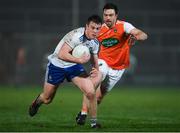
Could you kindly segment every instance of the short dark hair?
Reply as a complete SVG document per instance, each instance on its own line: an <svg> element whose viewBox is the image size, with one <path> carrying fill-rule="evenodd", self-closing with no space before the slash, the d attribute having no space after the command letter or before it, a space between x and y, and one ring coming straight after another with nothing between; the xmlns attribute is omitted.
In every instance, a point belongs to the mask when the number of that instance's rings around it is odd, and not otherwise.
<svg viewBox="0 0 180 133"><path fill-rule="evenodd" d="M87 21L87 25L88 24L91 22L93 22L97 24L102 24L102 20L100 16L97 15L93 15L89 17Z"/></svg>
<svg viewBox="0 0 180 133"><path fill-rule="evenodd" d="M119 11L118 10L117 6L115 4L111 3L108 3L104 5L103 10L104 11L106 9L114 9L116 14L118 14Z"/></svg>

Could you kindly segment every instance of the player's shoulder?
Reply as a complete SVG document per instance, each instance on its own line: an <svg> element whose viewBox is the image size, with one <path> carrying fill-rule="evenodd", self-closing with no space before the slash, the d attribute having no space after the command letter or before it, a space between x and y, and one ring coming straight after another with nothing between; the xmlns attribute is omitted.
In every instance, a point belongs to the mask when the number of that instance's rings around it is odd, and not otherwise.
<svg viewBox="0 0 180 133"><path fill-rule="evenodd" d="M100 29L99 34L99 35L104 34L108 29L109 31L109 27L104 23L103 23Z"/></svg>
<svg viewBox="0 0 180 133"><path fill-rule="evenodd" d="M101 27L101 30L106 29L108 29L108 27L104 22Z"/></svg>
<svg viewBox="0 0 180 133"><path fill-rule="evenodd" d="M99 45L99 41L97 39L93 39L92 42L97 45Z"/></svg>
<svg viewBox="0 0 180 133"><path fill-rule="evenodd" d="M72 31L74 36L77 37L81 37L84 33L85 28L84 27L80 27L80 28L75 29Z"/></svg>
<svg viewBox="0 0 180 133"><path fill-rule="evenodd" d="M116 25L120 25L121 24L123 25L128 24L132 24L129 22L121 20L117 20Z"/></svg>
<svg viewBox="0 0 180 133"><path fill-rule="evenodd" d="M84 27L80 27L82 28L79 28L72 30L70 34L71 34L72 38L73 41L79 43L83 41L83 37L85 28Z"/></svg>
<svg viewBox="0 0 180 133"><path fill-rule="evenodd" d="M116 23L116 25L123 25L127 22L121 20L117 20Z"/></svg>

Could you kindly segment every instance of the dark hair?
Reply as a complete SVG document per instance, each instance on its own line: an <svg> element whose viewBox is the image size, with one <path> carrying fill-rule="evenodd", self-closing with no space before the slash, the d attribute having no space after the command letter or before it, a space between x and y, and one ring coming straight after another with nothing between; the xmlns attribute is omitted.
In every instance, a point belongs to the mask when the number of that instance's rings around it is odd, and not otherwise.
<svg viewBox="0 0 180 133"><path fill-rule="evenodd" d="M102 20L100 16L97 15L93 15L89 17L87 21L87 25L88 24L91 22L93 22L97 24L102 24Z"/></svg>
<svg viewBox="0 0 180 133"><path fill-rule="evenodd" d="M104 5L103 10L104 11L106 9L114 9L116 14L118 14L118 9L116 5L112 3L108 3Z"/></svg>

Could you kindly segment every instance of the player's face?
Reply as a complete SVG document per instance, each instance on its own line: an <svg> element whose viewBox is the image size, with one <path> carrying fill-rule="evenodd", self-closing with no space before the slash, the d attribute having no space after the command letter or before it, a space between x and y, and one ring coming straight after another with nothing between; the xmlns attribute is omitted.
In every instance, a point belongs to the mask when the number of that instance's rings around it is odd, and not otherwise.
<svg viewBox="0 0 180 133"><path fill-rule="evenodd" d="M103 16L104 23L109 27L111 28L112 27L115 25L117 18L117 14L116 14L114 9L104 9Z"/></svg>
<svg viewBox="0 0 180 133"><path fill-rule="evenodd" d="M101 24L97 24L91 21L89 24L86 24L86 29L85 33L88 39L95 39L97 36L100 30L101 26Z"/></svg>

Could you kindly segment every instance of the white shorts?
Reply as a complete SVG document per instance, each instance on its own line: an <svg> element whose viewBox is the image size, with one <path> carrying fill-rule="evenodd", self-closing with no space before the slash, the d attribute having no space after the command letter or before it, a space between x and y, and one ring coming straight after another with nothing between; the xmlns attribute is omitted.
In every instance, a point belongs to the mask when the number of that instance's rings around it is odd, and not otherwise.
<svg viewBox="0 0 180 133"><path fill-rule="evenodd" d="M98 59L99 69L101 72L103 76L102 83L103 87L105 87L107 92L109 92L121 78L123 73L124 73L125 69L120 70L116 70L109 67L104 60L100 59Z"/></svg>

